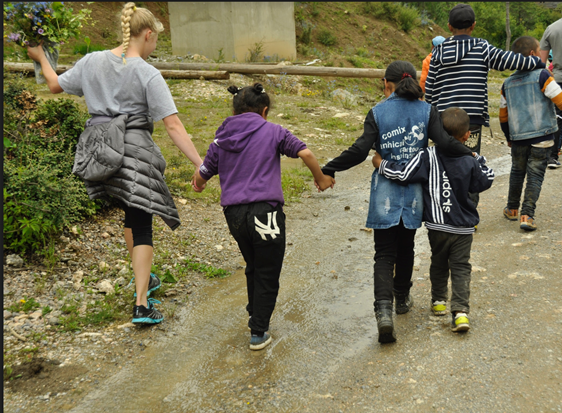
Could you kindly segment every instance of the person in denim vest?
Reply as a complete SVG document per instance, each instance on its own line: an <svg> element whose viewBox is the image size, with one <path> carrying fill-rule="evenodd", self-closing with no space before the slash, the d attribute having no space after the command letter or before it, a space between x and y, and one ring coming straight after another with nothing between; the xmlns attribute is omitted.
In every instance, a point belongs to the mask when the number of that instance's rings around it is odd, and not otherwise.
<svg viewBox="0 0 562 413"><path fill-rule="evenodd" d="M346 170L364 161L372 148L384 158L404 165L422 149L428 146L428 138L433 140L444 151L452 156L472 155L471 150L447 134L444 130L438 110L422 100L423 92L416 80L416 70L410 62L396 61L388 66L383 79L385 99L369 111L365 120L363 135L349 148L322 168L324 174L334 176L335 172ZM406 314L414 304L410 292L414 258L414 239L416 231L421 225L423 210L423 197L421 183L401 185L380 175L376 171L372 173L371 191L367 227L374 229L375 254L374 275L375 300L374 304L380 343L388 343L396 341L393 322L393 301L396 297L396 314Z"/></svg>
<svg viewBox="0 0 562 413"><path fill-rule="evenodd" d="M558 130L555 106L562 110L562 90L550 73L544 69L517 71L504 82L501 89L500 114L500 124L511 149L512 161L507 205L502 212L506 218L513 221L518 219L521 194L526 176L527 180L520 214L520 228L529 231L537 230L535 211L550 154L555 143L555 134ZM539 42L534 37L524 36L517 39L512 46L512 50L527 56L537 56L540 50Z"/></svg>

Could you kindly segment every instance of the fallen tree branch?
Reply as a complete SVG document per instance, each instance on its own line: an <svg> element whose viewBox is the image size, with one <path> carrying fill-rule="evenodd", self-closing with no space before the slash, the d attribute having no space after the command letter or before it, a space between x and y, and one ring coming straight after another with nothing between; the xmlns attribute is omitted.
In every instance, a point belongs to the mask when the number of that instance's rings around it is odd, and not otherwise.
<svg viewBox="0 0 562 413"><path fill-rule="evenodd" d="M202 76L206 79L229 79L229 73L252 74L293 75L362 78L383 78L385 74L385 69L338 68L334 67L282 65L250 64L216 63L176 63L152 62L151 65L160 70L164 78L189 79L197 79ZM29 63L4 63L4 70L15 72L29 72L29 75L33 75L33 64ZM72 67L61 65L57 67L56 71L59 75ZM421 72L417 71L417 77L421 77Z"/></svg>

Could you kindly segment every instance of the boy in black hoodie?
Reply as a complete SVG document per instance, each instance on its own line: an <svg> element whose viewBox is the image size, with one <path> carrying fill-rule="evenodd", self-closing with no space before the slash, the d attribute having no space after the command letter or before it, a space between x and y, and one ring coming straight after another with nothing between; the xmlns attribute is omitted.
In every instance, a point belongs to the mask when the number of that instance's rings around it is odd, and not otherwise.
<svg viewBox="0 0 562 413"><path fill-rule="evenodd" d="M382 159L377 153L373 158L373 164L382 176L408 183L419 182L423 183L424 199L423 219L427 228L432 252L430 271L430 278L432 286L432 298L431 307L434 315L446 315L447 285L450 272L452 287L451 307L452 319L452 330L456 332L469 330L469 303L471 271L470 252L474 230L479 221L478 213L474 204L469 198L469 193L479 193L491 187L495 173L485 165L485 158L481 156L447 157L436 147L430 147L422 150L405 165ZM450 108L441 113L444 129L450 134L463 143L468 139L470 119L466 112L459 108Z"/></svg>

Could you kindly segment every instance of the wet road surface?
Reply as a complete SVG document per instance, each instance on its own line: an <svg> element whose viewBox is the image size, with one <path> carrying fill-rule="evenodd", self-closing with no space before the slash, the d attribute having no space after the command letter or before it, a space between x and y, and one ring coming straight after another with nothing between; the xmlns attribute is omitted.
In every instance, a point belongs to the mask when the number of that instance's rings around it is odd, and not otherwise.
<svg viewBox="0 0 562 413"><path fill-rule="evenodd" d="M536 214L540 230L527 234L501 216L507 193L509 155L489 161L499 174L492 189L482 194L479 208L481 222L474 238L472 257L471 331L463 335L450 332L450 315L434 318L429 312L429 245L424 227L417 231L413 295L416 304L410 313L395 317L398 342L382 346L378 342L373 306L373 233L365 230L372 167L369 161L336 176L336 188L285 208L287 216L287 252L282 274L280 293L271 324L272 344L263 351L253 352L248 349L250 334L247 328L246 293L243 270L206 288L200 303L180 310L180 321L165 339L144 351L144 361L125 368L87 395L72 412L361 412L411 411L476 412L539 412L562 411L562 220L562 171L548 171Z"/></svg>

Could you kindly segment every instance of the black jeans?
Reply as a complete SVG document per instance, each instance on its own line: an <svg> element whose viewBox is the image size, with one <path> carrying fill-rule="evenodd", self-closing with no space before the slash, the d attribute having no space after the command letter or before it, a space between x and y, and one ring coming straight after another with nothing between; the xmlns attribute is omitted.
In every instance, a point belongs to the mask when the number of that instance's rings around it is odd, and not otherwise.
<svg viewBox="0 0 562 413"><path fill-rule="evenodd" d="M481 147L481 143L482 125L474 124L470 124L469 128L471 132L469 139L465 142L465 146L469 147L473 152L477 152L480 156ZM470 200L471 200L475 207L477 207L479 202L479 193L469 193L468 195Z"/></svg>
<svg viewBox="0 0 562 413"><path fill-rule="evenodd" d="M375 301L386 300L393 301L393 295L407 295L412 285L411 279L412 275L414 259L414 238L416 233L415 229L411 230L404 227L402 219L399 225L385 229L374 229L374 244L375 250L374 261L374 291Z"/></svg>
<svg viewBox="0 0 562 413"><path fill-rule="evenodd" d="M451 312L459 311L469 313L469 304L471 273L471 265L469 262L473 234L454 234L440 231L428 230L428 236L432 252L430 270L431 292L433 301L447 301L448 295L448 280L450 274L452 287L451 306Z"/></svg>
<svg viewBox="0 0 562 413"><path fill-rule="evenodd" d="M279 288L279 279L285 251L285 216L281 205L274 207L266 202L257 202L255 203L229 206L223 211L231 233L237 242L246 263L246 272L248 299L247 311L251 317L248 325L252 331L264 332L269 330L269 322L275 306Z"/></svg>
<svg viewBox="0 0 562 413"><path fill-rule="evenodd" d="M536 204L539 198L543 182L551 148L539 148L531 146L519 145L513 144L511 150L512 164L509 182L509 188L507 206L510 209L519 209L521 195L525 179L527 180L521 210L521 215L527 215L534 218L535 214Z"/></svg>

